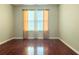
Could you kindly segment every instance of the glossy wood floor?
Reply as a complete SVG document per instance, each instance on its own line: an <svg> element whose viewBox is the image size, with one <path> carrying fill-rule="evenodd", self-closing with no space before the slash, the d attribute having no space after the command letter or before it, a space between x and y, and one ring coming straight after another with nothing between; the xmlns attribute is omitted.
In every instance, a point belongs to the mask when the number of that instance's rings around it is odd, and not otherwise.
<svg viewBox="0 0 79 59"><path fill-rule="evenodd" d="M15 39L12 40L2 45L0 45L0 55L76 55L76 53L74 52L60 41L61 40L55 39L51 40L47 39L41 40L37 39L33 39L29 40L31 39L27 40Z"/></svg>

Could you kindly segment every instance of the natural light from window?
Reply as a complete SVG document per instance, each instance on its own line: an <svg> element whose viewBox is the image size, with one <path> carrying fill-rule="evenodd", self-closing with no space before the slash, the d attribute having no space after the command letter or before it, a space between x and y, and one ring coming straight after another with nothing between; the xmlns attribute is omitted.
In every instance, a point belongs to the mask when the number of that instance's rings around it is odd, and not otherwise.
<svg viewBox="0 0 79 59"><path fill-rule="evenodd" d="M29 46L26 48L27 52L25 52L29 55L44 55L44 47L42 46L32 47L34 46Z"/></svg>
<svg viewBox="0 0 79 59"><path fill-rule="evenodd" d="M27 54L30 55L34 55L34 47L31 47L31 46L27 48Z"/></svg>
<svg viewBox="0 0 79 59"><path fill-rule="evenodd" d="M38 47L37 48L37 55L44 55L44 47L40 46Z"/></svg>
<svg viewBox="0 0 79 59"><path fill-rule="evenodd" d="M24 31L48 31L48 10L24 10Z"/></svg>

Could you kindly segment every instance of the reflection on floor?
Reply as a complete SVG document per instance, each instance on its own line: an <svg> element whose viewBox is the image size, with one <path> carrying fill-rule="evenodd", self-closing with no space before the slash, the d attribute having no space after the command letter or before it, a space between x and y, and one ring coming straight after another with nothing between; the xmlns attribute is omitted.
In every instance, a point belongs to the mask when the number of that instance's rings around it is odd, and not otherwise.
<svg viewBox="0 0 79 59"><path fill-rule="evenodd" d="M2 45L0 45L0 55L76 55L76 53L74 52L64 44L58 39L51 39L53 40L46 39L48 40L44 39L42 40L38 39L30 40L31 39L27 40L28 39L24 40L14 39Z"/></svg>
<svg viewBox="0 0 79 59"><path fill-rule="evenodd" d="M28 55L34 55L35 52L33 51L36 50L36 54L39 55L44 55L44 47L43 46L39 46L35 48L36 47L30 46L29 45L26 49Z"/></svg>
<svg viewBox="0 0 79 59"><path fill-rule="evenodd" d="M34 55L34 47L30 47L30 46L26 48L27 54L30 55Z"/></svg>
<svg viewBox="0 0 79 59"><path fill-rule="evenodd" d="M42 47L37 47L37 55L44 55L44 47L40 46Z"/></svg>

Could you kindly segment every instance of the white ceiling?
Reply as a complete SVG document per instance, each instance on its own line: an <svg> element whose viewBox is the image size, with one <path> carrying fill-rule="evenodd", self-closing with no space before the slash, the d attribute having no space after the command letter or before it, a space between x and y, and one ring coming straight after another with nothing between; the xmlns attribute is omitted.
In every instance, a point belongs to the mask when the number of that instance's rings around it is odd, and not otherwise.
<svg viewBox="0 0 79 59"><path fill-rule="evenodd" d="M11 4L14 6L21 6L32 5L60 5L58 4Z"/></svg>

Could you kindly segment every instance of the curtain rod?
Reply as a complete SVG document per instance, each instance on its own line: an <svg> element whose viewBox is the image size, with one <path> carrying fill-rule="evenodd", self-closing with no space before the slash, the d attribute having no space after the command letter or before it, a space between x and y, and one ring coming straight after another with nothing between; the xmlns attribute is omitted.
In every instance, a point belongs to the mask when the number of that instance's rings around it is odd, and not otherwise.
<svg viewBox="0 0 79 59"><path fill-rule="evenodd" d="M50 10L48 9L22 9L23 11L26 10Z"/></svg>

